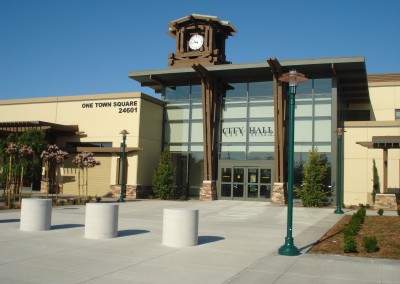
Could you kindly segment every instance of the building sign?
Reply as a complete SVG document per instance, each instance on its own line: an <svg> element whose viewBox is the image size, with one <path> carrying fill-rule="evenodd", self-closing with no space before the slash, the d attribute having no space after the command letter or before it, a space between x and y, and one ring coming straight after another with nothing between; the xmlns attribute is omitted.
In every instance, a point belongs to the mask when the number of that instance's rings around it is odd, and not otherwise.
<svg viewBox="0 0 400 284"><path fill-rule="evenodd" d="M137 113L137 107L138 101L136 100L128 100L126 101L117 101L109 102L111 101L101 102L83 102L80 106L84 109L95 109L110 108L114 108L116 109L118 113Z"/></svg>
<svg viewBox="0 0 400 284"><path fill-rule="evenodd" d="M243 136L245 133L245 128L243 127L226 127L222 129L222 133L226 136Z"/></svg>
<svg viewBox="0 0 400 284"><path fill-rule="evenodd" d="M264 127L249 127L249 135L252 136L274 136L274 132L271 127L267 127L263 126Z"/></svg>
<svg viewBox="0 0 400 284"><path fill-rule="evenodd" d="M274 133L273 122L258 122L250 122L247 126L245 122L224 122L222 126L221 142L274 142Z"/></svg>
<svg viewBox="0 0 400 284"><path fill-rule="evenodd" d="M249 136L274 136L274 132L270 126L263 126L261 127L249 127L248 130ZM242 136L246 135L246 131L245 127L226 127L221 129L224 136L229 137L238 136Z"/></svg>

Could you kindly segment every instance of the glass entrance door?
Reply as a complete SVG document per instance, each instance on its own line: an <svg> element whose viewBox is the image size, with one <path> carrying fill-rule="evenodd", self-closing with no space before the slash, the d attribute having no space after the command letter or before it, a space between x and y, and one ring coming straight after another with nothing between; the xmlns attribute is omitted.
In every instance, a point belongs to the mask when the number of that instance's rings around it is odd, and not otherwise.
<svg viewBox="0 0 400 284"><path fill-rule="evenodd" d="M235 167L237 168L233 168L233 188L232 195L233 199L243 199L244 197L245 179L244 174L245 176L245 168L239 167Z"/></svg>
<svg viewBox="0 0 400 284"><path fill-rule="evenodd" d="M271 182L272 172L271 168L261 167L225 167L221 168L220 199L245 200L261 200L270 199L271 195Z"/></svg>

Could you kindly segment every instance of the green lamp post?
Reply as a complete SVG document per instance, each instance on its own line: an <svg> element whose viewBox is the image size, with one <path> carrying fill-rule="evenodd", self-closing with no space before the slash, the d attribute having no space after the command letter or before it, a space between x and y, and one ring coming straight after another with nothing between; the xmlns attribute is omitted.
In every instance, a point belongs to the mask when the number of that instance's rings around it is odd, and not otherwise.
<svg viewBox="0 0 400 284"><path fill-rule="evenodd" d="M337 151L338 155L337 162L337 199L336 203L337 207L335 211L333 212L336 214L344 214L344 212L341 207L342 201L341 192L342 194L342 153L343 135L345 131L343 128L338 128L337 131L337 136L338 140Z"/></svg>
<svg viewBox="0 0 400 284"><path fill-rule="evenodd" d="M122 134L123 141L122 144L122 150L121 157L122 163L121 172L122 170L121 178L121 182L120 197L118 201L119 202L125 202L124 197L126 193L126 186L125 167L125 158L126 138L127 134L129 134L130 133L126 130L122 130L119 134Z"/></svg>
<svg viewBox="0 0 400 284"><path fill-rule="evenodd" d="M291 256L295 256L300 254L299 250L294 244L294 240L292 235L293 217L293 194L294 160L294 131L295 109L295 100L296 88L299 83L304 82L308 80L304 74L296 72L296 70L291 70L290 72L282 74L282 76L278 78L282 82L289 83L289 87L288 91L289 95L289 114L288 157L288 177L287 200L287 233L284 245L279 248L278 252L280 255Z"/></svg>

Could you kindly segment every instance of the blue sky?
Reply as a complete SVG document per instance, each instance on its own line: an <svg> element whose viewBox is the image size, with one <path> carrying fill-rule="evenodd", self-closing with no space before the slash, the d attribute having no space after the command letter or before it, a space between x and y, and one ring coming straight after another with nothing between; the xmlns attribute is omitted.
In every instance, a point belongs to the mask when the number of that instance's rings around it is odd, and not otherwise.
<svg viewBox="0 0 400 284"><path fill-rule="evenodd" d="M129 0L0 0L0 99L26 98L140 91L151 94L150 89L143 89L126 75L130 71L167 68L167 55L175 50L174 40L166 34L167 24L171 21L193 13L218 16L222 20L230 21L239 33L227 40L227 58L234 63L263 62L268 57L276 57L280 60L348 56L366 56L367 73L400 73L400 67L400 0L365 1L353 0L254 1L222 0L183 1L173 0L168 1L154 0L139 1Z"/></svg>

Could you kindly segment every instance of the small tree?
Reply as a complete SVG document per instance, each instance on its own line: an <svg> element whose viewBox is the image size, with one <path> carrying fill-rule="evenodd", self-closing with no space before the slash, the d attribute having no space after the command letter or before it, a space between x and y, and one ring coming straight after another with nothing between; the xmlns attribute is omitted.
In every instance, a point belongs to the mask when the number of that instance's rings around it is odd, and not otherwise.
<svg viewBox="0 0 400 284"><path fill-rule="evenodd" d="M375 203L375 197L377 193L380 193L380 182L378 172L375 161L375 159L373 159L373 180L372 178L373 184L373 188L372 193L373 203Z"/></svg>
<svg viewBox="0 0 400 284"><path fill-rule="evenodd" d="M29 146L34 151L34 155L33 159L29 160L27 164L26 171L26 175L32 184L34 189L38 189L42 176L42 159L39 158L43 150L45 150L47 146L46 137L44 130L33 129L29 129L21 134L18 138L19 144Z"/></svg>
<svg viewBox="0 0 400 284"><path fill-rule="evenodd" d="M325 189L324 181L326 177L328 168L327 161L325 156L319 153L317 147L309 152L308 162L304 166L304 172L303 185L301 188L297 188L296 191L297 195L302 199L303 206L308 207L316 206L317 207L322 207L326 201L327 193Z"/></svg>
<svg viewBox="0 0 400 284"><path fill-rule="evenodd" d="M86 192L85 193L85 196L87 199L88 195L88 169L97 166L101 164L100 161L95 160L93 156L93 154L94 153L82 151L84 152L78 154L73 160L73 163L77 165L79 167L78 180L78 198L80 202L80 186L85 187L85 191L82 187L82 193ZM82 178L83 180L81 185L81 170L82 172ZM86 172L86 177L85 174L85 170Z"/></svg>
<svg viewBox="0 0 400 284"><path fill-rule="evenodd" d="M19 150L17 144L11 142L8 145L4 150L9 159L8 167L7 172L6 186L7 198L8 206L11 206L11 198L16 188L15 187L16 184L14 180L16 178L15 167L13 172L13 162L15 162L15 160L19 152ZM14 188L11 187L14 182Z"/></svg>
<svg viewBox="0 0 400 284"><path fill-rule="evenodd" d="M22 193L23 181L27 171L23 171L28 167L28 163L34 159L35 155L35 154L32 148L26 145L21 145L19 148L19 153L18 157L20 165L20 175L19 194L19 202L21 205Z"/></svg>
<svg viewBox="0 0 400 284"><path fill-rule="evenodd" d="M49 188L49 177L50 177L52 181L52 185L54 185L55 180L56 181L58 185L58 170L60 167L68 157L68 153L62 150L60 150L58 146L54 144L55 145L48 145L46 150L42 152L40 157L44 160L45 164L46 178L46 198L48 198ZM58 196L58 189L56 189L56 199Z"/></svg>
<svg viewBox="0 0 400 284"><path fill-rule="evenodd" d="M153 190L157 197L162 199L173 198L175 197L174 187L175 177L175 169L172 163L172 158L170 153L168 150L164 150L161 156L160 161L158 166L154 172L152 181L153 185Z"/></svg>

